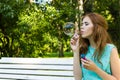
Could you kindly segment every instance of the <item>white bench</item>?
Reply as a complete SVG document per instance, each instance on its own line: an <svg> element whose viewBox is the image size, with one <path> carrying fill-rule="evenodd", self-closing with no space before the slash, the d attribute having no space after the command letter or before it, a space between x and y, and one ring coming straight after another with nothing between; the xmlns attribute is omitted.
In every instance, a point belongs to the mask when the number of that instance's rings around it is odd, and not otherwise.
<svg viewBox="0 0 120 80"><path fill-rule="evenodd" d="M73 73L73 59L71 58L14 58L6 57L2 57L0 60L0 80L74 80Z"/></svg>

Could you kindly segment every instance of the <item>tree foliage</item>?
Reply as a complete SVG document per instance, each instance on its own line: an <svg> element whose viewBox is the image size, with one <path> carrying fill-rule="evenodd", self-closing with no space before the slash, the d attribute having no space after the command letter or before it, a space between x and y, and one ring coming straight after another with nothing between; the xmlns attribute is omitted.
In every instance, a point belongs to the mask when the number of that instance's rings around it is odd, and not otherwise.
<svg viewBox="0 0 120 80"><path fill-rule="evenodd" d="M70 22L68 21L75 22L76 20L76 16L77 14L81 14L80 11L77 10L78 5L79 7L78 0L53 0L51 4L38 4L30 3L30 1L28 0L1 0L0 3L0 48L0 52L1 56L5 56L18 57L16 56L23 57L37 57L46 55L48 53L54 52L59 53L58 57L63 57L65 51L70 51L69 40L70 38L63 33L63 24L66 22ZM120 16L119 4L120 4L119 0L112 0L110 3L109 0L83 0L84 4L83 5L84 13L91 12L96 12L100 13L104 15L108 21L110 27L109 32L112 34L116 33L116 36L112 35L112 36L114 39L114 41L117 41L116 43L118 46L119 42L118 39L115 40L115 36L116 37L120 37L118 30L120 30L119 22Z"/></svg>

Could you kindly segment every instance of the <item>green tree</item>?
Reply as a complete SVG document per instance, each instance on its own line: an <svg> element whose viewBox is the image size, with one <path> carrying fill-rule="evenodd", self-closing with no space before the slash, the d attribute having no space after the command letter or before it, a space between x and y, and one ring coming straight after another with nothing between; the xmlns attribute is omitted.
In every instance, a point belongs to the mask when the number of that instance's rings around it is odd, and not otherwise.
<svg viewBox="0 0 120 80"><path fill-rule="evenodd" d="M0 13L0 35L1 33L0 40L0 52L1 56L12 56L14 53L15 48L13 48L12 43L13 45L12 40L13 40L11 36L12 36L13 33L12 32L16 26L17 15L19 12L19 8L17 11L17 8L21 5L23 5L23 2L22 4L20 3L24 1L20 0L19 1L17 0L1 0L0 3L0 10L1 8Z"/></svg>

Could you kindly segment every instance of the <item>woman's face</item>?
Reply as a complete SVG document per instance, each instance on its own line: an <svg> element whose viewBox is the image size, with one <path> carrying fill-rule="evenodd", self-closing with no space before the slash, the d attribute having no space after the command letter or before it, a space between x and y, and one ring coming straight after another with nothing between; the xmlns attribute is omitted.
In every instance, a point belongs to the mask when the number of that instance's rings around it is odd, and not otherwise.
<svg viewBox="0 0 120 80"><path fill-rule="evenodd" d="M83 18L82 24L80 29L80 33L82 38L87 38L88 40L91 36L93 32L93 28L94 26L91 20L88 16L87 16Z"/></svg>

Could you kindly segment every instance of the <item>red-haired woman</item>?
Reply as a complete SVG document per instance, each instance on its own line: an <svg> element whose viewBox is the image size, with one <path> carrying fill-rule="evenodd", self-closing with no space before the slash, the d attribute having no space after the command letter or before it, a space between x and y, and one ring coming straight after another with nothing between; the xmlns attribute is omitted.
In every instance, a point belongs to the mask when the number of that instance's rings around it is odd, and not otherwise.
<svg viewBox="0 0 120 80"><path fill-rule="evenodd" d="M74 60L73 63L74 74L75 80L120 80L120 62L118 52L116 46L112 43L108 33L107 31L108 27L108 25L104 17L97 13L91 13L84 15L82 19L82 23L80 29L80 34L75 33L72 39L71 40L71 44L70 44L74 54L73 59Z"/></svg>

